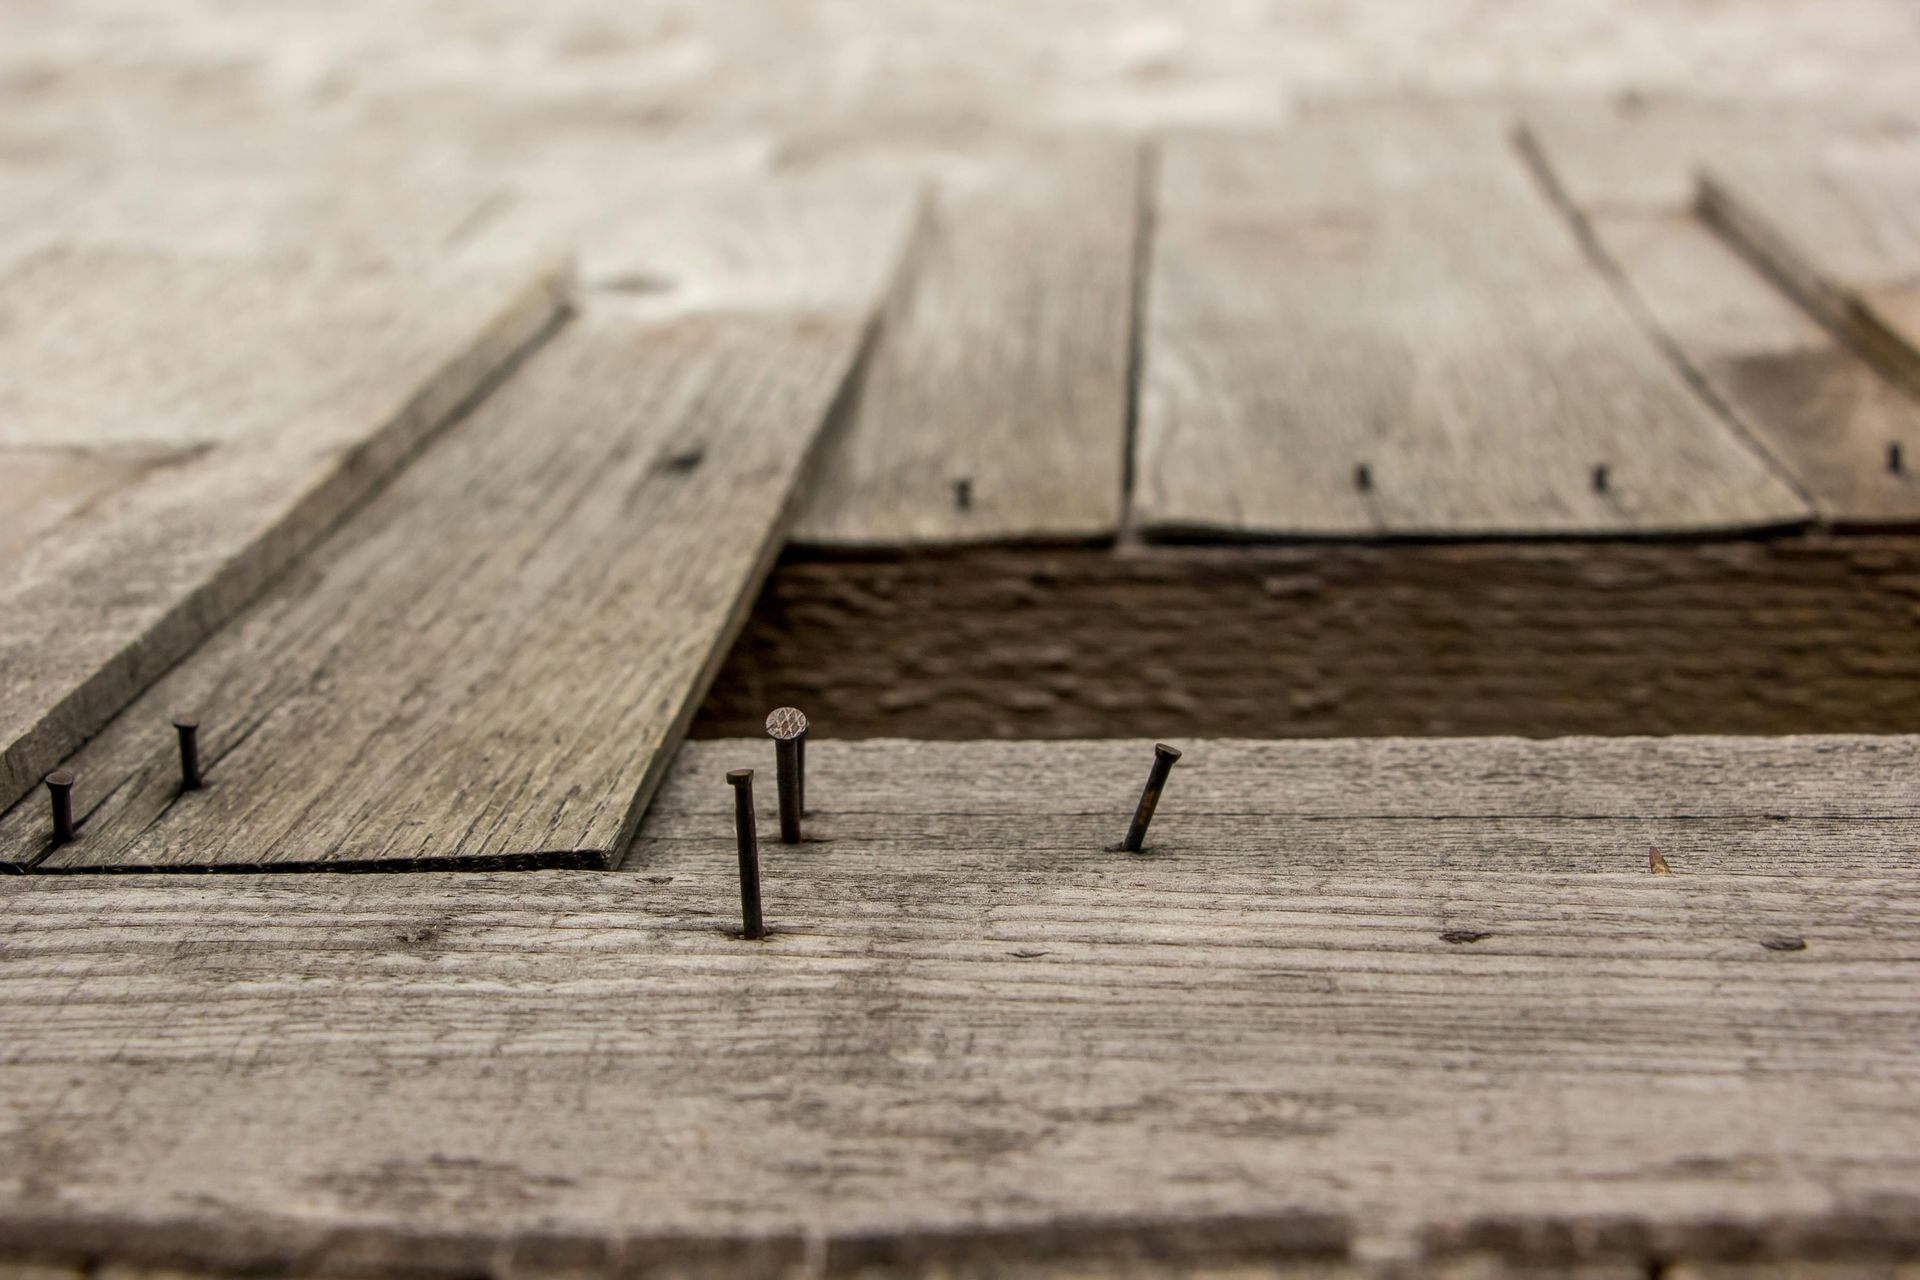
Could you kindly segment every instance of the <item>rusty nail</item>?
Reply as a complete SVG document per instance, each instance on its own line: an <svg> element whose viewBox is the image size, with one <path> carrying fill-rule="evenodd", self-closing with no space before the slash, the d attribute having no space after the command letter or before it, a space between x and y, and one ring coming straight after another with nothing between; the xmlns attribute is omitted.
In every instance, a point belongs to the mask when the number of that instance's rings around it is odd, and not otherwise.
<svg viewBox="0 0 1920 1280"><path fill-rule="evenodd" d="M786 844L800 844L802 837L801 824L804 811L804 745L809 722L802 712L792 707L780 707L767 715L765 727L775 741L781 841Z"/></svg>
<svg viewBox="0 0 1920 1280"><path fill-rule="evenodd" d="M184 792L203 788L204 782L200 764L197 738L199 721L190 717L176 717L173 722L178 736L180 762L182 779L181 788Z"/></svg>
<svg viewBox="0 0 1920 1280"><path fill-rule="evenodd" d="M1155 759L1122 847L1125 852L1139 852L1171 769L1182 753L1176 749L1164 744L1154 744Z"/></svg>
<svg viewBox="0 0 1920 1280"><path fill-rule="evenodd" d="M735 794L735 820L738 852L744 937L752 941L766 936L762 914L758 852L752 791L754 772L751 768L728 771L726 777Z"/></svg>
<svg viewBox="0 0 1920 1280"><path fill-rule="evenodd" d="M46 776L45 782L50 794L54 846L58 847L75 839L75 830L72 807L72 791L74 784L74 775L66 769L59 769Z"/></svg>

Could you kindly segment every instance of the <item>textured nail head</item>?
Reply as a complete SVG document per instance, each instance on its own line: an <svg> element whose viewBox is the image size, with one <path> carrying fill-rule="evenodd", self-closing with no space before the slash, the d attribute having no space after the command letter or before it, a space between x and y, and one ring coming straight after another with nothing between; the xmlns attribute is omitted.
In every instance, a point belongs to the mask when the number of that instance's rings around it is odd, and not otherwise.
<svg viewBox="0 0 1920 1280"><path fill-rule="evenodd" d="M182 791L199 790L204 784L200 763L197 739L199 724L194 717L176 717L173 722L178 738Z"/></svg>
<svg viewBox="0 0 1920 1280"><path fill-rule="evenodd" d="M53 842L57 847L73 840L75 831L72 810L72 791L75 780L73 773L65 769L58 769L47 775L45 781L49 791L53 831Z"/></svg>
<svg viewBox="0 0 1920 1280"><path fill-rule="evenodd" d="M1133 818L1121 847L1125 852L1140 853L1149 826L1172 767L1181 758L1182 752L1161 742L1154 745L1155 758Z"/></svg>
<svg viewBox="0 0 1920 1280"><path fill-rule="evenodd" d="M797 708L789 707L780 707L769 713L765 722L766 731L777 740L787 740L799 738L807 732L809 725L807 717Z"/></svg>

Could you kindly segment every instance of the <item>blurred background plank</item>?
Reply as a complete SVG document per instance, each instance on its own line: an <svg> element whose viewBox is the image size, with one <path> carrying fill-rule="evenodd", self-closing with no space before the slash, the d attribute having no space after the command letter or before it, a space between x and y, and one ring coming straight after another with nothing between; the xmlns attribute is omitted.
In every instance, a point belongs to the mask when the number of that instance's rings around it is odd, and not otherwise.
<svg viewBox="0 0 1920 1280"><path fill-rule="evenodd" d="M1176 138L1164 148L1145 331L1134 510L1147 534L1266 536L1681 534L1796 525L1812 514L1794 490L1694 392L1609 288L1510 144L1503 118L1407 109L1322 118L1270 136Z"/></svg>

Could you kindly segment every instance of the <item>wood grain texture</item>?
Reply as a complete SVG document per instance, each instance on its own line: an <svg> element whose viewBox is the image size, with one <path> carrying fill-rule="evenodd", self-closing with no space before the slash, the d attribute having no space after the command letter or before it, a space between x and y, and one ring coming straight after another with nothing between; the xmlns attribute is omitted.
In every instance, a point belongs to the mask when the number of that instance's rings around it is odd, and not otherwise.
<svg viewBox="0 0 1920 1280"><path fill-rule="evenodd" d="M1710 163L1700 179L1701 211L1811 309L1868 356L1920 395L1920 211L1920 141L1813 167L1777 161L1759 164L1735 158Z"/></svg>
<svg viewBox="0 0 1920 1280"><path fill-rule="evenodd" d="M1824 135L1801 116L1779 141L1752 120L1749 133L1732 132L1717 116L1703 122L1696 112L1643 108L1611 132L1595 127L1569 130L1563 117L1552 117L1547 130L1529 134L1529 147L1648 323L1807 495L1825 522L1845 527L1920 524L1920 479L1888 466L1888 448L1897 444L1910 456L1920 449L1920 399L1911 396L1814 319L1692 211L1692 200L1667 186L1634 186L1610 196L1605 185L1643 160L1647 138L1662 137L1666 155L1742 155L1777 146L1813 151L1842 146L1848 136L1836 124Z"/></svg>
<svg viewBox="0 0 1920 1280"><path fill-rule="evenodd" d="M0 494L32 486L40 495L8 524L15 539L0 586L0 802L10 802L252 596L550 325L564 304L565 272L559 265L482 273L357 271L293 262L203 262L152 254L77 252L34 255L0 279L0 455L9 463Z"/></svg>
<svg viewBox="0 0 1920 1280"><path fill-rule="evenodd" d="M1133 276L1140 199L1138 149L1120 142L1099 140L1019 146L997 154L942 190L887 311L849 420L828 446L795 527L795 542L836 546L938 545L970 541L1110 541L1119 529L1124 488Z"/></svg>
<svg viewBox="0 0 1920 1280"><path fill-rule="evenodd" d="M1273 136L1175 138L1163 148L1146 315L1135 506L1147 534L1277 536L1668 534L1793 525L1810 514L1801 499L1691 388L1609 289L1502 132L1479 116L1366 113L1312 120ZM1593 481L1596 466L1609 470L1604 490Z"/></svg>
<svg viewBox="0 0 1920 1280"><path fill-rule="evenodd" d="M1161 735L1288 737L1408 735L1903 732L1920 723L1920 647L1914 646L1920 543L1904 536L1821 535L1722 542L1319 543L1285 546L974 549L931 555L787 555L770 580L692 730L697 737L757 735L769 707L803 707L824 737L1077 738Z"/></svg>
<svg viewBox="0 0 1920 1280"><path fill-rule="evenodd" d="M0 1244L238 1269L401 1268L640 1267L664 1253L839 1273L1007 1258L1252 1260L1308 1255L1644 1264L1654 1259L1895 1258L1915 1244L1914 1007L1920 884L1910 857L1854 872L1886 823L1909 825L1914 739L1769 742L1186 744L1154 833L1239 821L1244 845L1203 841L1127 857L1085 837L1078 816L1125 818L1141 743L1034 747L817 744L810 761L815 838L765 859L770 939L741 943L722 769L762 761L765 740L699 744L684 750L643 829L631 875L566 872L396 877L28 877L0 884ZM1553 871L1492 841L1474 866L1431 857L1305 861L1262 814L1325 809L1436 825L1529 812L1568 826L1569 857ZM1768 820L1812 839L1794 874L1705 839L1666 876L1599 870L1650 814L1708 811ZM850 816L937 816L959 803L1021 822L871 840L833 830Z"/></svg>
<svg viewBox="0 0 1920 1280"><path fill-rule="evenodd" d="M787 501L866 332L865 314L695 316L659 323L591 313L553 341L250 612L199 650L75 756L81 836L47 860L58 869L252 865L417 865L456 862L595 864L617 856L777 550ZM182 796L166 717L188 709L200 719L210 786ZM0 841L17 863L51 852L38 795L0 821Z"/></svg>

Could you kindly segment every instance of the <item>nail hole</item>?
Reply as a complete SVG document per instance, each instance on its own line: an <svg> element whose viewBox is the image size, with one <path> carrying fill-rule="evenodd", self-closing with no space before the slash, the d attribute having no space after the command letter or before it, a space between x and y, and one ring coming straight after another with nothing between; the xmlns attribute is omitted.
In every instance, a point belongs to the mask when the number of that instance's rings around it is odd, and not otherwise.
<svg viewBox="0 0 1920 1280"><path fill-rule="evenodd" d="M1780 936L1761 940L1761 945L1768 950L1778 952L1793 952L1804 951L1807 946L1805 939L1797 936Z"/></svg>
<svg viewBox="0 0 1920 1280"><path fill-rule="evenodd" d="M665 456L656 463L654 469L661 472L688 473L700 466L705 456L703 446L696 446Z"/></svg>
<svg viewBox="0 0 1920 1280"><path fill-rule="evenodd" d="M677 284L672 278L645 272L635 272L610 277L600 281L598 287L604 291L638 295L646 295L670 292L677 288Z"/></svg>
<svg viewBox="0 0 1920 1280"><path fill-rule="evenodd" d="M1449 930L1442 932L1439 936L1442 941L1451 944L1472 944L1493 936L1491 932L1468 930Z"/></svg>

